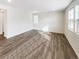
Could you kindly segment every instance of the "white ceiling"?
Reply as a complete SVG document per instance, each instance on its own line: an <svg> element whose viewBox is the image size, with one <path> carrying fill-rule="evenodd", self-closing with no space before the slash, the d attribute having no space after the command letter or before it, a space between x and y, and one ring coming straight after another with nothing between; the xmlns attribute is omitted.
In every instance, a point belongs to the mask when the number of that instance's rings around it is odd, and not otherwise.
<svg viewBox="0 0 79 59"><path fill-rule="evenodd" d="M1 3L9 4L14 6L24 8L29 10L42 12L46 11L50 11L63 10L67 7L72 0L13 0L10 2L7 1L9 0L0 0Z"/></svg>

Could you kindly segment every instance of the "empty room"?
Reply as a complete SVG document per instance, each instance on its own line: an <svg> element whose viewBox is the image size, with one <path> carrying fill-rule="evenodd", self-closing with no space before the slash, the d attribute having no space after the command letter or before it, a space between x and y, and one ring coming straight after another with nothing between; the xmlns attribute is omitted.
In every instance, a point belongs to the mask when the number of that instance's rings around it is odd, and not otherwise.
<svg viewBox="0 0 79 59"><path fill-rule="evenodd" d="M79 59L79 0L0 0L0 59Z"/></svg>

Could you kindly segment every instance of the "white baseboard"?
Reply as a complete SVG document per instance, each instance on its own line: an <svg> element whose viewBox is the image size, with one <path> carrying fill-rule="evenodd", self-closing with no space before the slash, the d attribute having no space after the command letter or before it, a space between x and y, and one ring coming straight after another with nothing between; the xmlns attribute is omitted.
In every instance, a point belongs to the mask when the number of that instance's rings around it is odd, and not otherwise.
<svg viewBox="0 0 79 59"><path fill-rule="evenodd" d="M24 31L11 35L7 36L9 35L5 35L6 38L8 39L12 37L16 36L25 32L32 30L33 29L29 29Z"/></svg>

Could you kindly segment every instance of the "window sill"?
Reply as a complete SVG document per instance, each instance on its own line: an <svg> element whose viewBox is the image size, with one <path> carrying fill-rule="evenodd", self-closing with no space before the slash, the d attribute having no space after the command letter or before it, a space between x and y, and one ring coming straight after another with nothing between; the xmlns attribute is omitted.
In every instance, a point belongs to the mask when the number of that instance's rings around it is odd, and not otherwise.
<svg viewBox="0 0 79 59"><path fill-rule="evenodd" d="M76 32L77 35L79 35L79 32Z"/></svg>

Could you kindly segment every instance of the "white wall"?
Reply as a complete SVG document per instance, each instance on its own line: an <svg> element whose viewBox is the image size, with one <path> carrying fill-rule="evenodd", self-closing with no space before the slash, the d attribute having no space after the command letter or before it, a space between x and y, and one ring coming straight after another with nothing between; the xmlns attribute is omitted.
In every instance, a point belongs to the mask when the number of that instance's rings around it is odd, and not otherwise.
<svg viewBox="0 0 79 59"><path fill-rule="evenodd" d="M4 34L3 33L3 29L2 31L3 27L2 29L3 18L3 14L0 10L0 35Z"/></svg>
<svg viewBox="0 0 79 59"><path fill-rule="evenodd" d="M77 4L79 4L79 0L74 0L68 7L65 12L65 34L72 47L76 53L79 58L79 35L75 33L68 30L67 27L68 22L67 21L67 14L68 10L75 6Z"/></svg>
<svg viewBox="0 0 79 59"><path fill-rule="evenodd" d="M32 29L33 28L32 23L32 18L31 20L32 16L31 18L31 13L28 11L24 9L18 8L12 6L0 4L0 8L3 8L7 10L7 14L6 25L6 32L5 36L8 38L19 34L27 31Z"/></svg>
<svg viewBox="0 0 79 59"><path fill-rule="evenodd" d="M64 31L64 24L63 26L64 22L64 11L52 11L54 12L41 13L37 14L39 18L38 17L39 21L38 19L39 22L36 26L36 27L38 30L42 30L52 32L63 33Z"/></svg>
<svg viewBox="0 0 79 59"><path fill-rule="evenodd" d="M32 29L32 22L30 18L32 18L29 16L31 16L29 12L27 11L16 8L11 8L11 10L9 10L8 15L8 30L7 28L8 32L7 30L8 34L6 34L10 37L11 36L17 35L17 34L25 32L31 29Z"/></svg>

